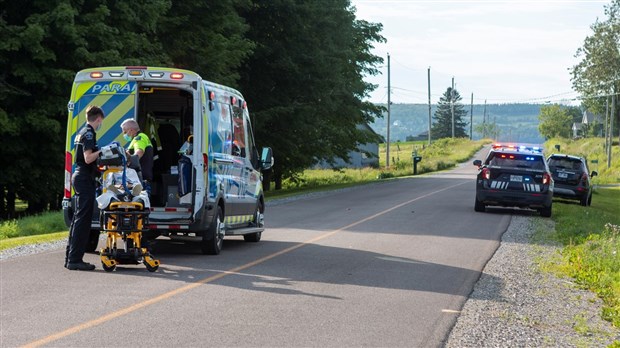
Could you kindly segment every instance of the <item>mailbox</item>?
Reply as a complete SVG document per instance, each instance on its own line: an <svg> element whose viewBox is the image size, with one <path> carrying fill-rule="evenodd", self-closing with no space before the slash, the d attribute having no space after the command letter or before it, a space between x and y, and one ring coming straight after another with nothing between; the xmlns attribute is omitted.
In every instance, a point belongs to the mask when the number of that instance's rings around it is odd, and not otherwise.
<svg viewBox="0 0 620 348"><path fill-rule="evenodd" d="M414 154L412 157L413 161L413 174L416 175L417 173L417 163L421 161L422 159L422 157Z"/></svg>

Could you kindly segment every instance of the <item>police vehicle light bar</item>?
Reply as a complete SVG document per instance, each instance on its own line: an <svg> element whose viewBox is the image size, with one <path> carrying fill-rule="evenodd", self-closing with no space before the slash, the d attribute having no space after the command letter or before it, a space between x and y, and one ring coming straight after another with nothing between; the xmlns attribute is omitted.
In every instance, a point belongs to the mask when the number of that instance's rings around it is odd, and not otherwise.
<svg viewBox="0 0 620 348"><path fill-rule="evenodd" d="M497 143L492 145L493 150L494 149L504 149L516 151L520 151L535 152L542 153L543 149L541 147L537 146L516 145L514 144L505 144Z"/></svg>

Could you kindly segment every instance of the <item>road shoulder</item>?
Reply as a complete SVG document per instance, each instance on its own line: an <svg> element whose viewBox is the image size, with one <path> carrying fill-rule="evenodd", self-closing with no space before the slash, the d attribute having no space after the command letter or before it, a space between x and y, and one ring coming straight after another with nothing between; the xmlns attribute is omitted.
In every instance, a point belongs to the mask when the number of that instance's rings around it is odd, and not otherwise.
<svg viewBox="0 0 620 348"><path fill-rule="evenodd" d="M554 227L552 220L535 217L513 216L510 226L504 234L499 248L484 268L483 273L466 302L456 323L446 343L445 347L497 347L518 346L527 347L560 346L564 347L585 346L607 346L615 340L620 340L620 330L601 318L602 302L592 292L581 289L569 278L560 278L539 268L540 260L550 260L558 255L561 249L558 245L534 243L532 237L537 229L552 231Z"/></svg>

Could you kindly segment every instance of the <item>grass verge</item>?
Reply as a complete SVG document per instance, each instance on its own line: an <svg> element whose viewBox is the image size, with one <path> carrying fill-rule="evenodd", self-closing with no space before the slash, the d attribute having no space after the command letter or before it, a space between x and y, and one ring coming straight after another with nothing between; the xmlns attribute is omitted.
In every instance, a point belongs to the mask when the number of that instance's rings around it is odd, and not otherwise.
<svg viewBox="0 0 620 348"><path fill-rule="evenodd" d="M556 259L543 266L559 275L571 277L581 286L597 294L603 300L603 311L600 316L609 321L616 327L620 327L620 188L600 188L596 190L590 207L582 207L576 202L554 200L553 213L553 218L555 222L555 231L546 237L561 243L562 247L561 255Z"/></svg>

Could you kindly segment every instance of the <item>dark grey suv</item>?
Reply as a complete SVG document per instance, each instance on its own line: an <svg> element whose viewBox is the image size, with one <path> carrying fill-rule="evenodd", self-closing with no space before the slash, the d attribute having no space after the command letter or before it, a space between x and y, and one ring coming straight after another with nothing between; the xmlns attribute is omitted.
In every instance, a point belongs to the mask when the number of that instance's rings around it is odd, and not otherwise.
<svg viewBox="0 0 620 348"><path fill-rule="evenodd" d="M553 178L555 185L553 196L566 199L572 199L579 200L582 206L590 206L592 198L592 187L591 178L597 175L596 171L589 172L585 158L563 154L552 154L546 159Z"/></svg>

